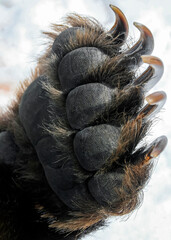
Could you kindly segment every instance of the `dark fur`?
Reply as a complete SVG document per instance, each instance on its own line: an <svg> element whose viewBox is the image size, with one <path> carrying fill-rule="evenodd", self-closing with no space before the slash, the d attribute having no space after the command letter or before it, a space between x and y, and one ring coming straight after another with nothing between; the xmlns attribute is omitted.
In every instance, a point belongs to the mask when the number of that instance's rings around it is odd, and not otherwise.
<svg viewBox="0 0 171 240"><path fill-rule="evenodd" d="M142 199L142 190L149 178L152 164L142 165L145 155L142 151L146 148L136 149L137 144L142 141L149 128L150 123L143 121L137 117L143 103L144 95L142 87L125 87L132 83L135 79L135 73L130 66L132 59L125 56L121 49L121 46L112 39L106 37L106 33L99 23L92 19L84 18L78 15L71 15L66 20L66 25L53 25L53 32L45 33L52 41L47 49L47 51L38 61L38 65L31 77L21 85L16 95L16 99L11 105L6 113L4 113L0 120L0 132L8 131L12 136L16 145L16 158L14 163L8 164L4 163L4 158L0 163L0 239L4 240L49 239L65 239L67 240L76 239L98 228L104 224L105 219L109 216L120 216L131 213L140 203ZM65 101L66 95L62 92L59 80L57 77L57 71L61 58L69 52L74 49L80 48L82 46L92 46L97 48L110 57L103 65L90 72L87 76L87 82L100 82L113 88L117 87L117 96L115 104L105 113L97 119L93 124L110 123L114 121L117 126L122 128L116 152L96 174L102 174L122 168L124 172L123 186L118 190L119 201L113 205L109 206L102 206L93 199L84 202L78 198L76 203L79 210L72 210L63 203L50 188L34 148L27 136L19 117L19 106L23 94L32 81L42 75L47 75L48 81L42 85L50 100L51 114L51 125L45 122L42 130L53 136L60 143L61 153L61 158L73 155L72 148L73 135L77 132L69 126L67 119L65 109ZM51 53L52 43L60 33L69 27L80 27L86 29L84 34L77 32L76 37L76 41L70 41L66 44L62 46L62 53L58 56ZM73 156L75 174L77 178L77 182L81 183L94 174L82 169ZM56 112L62 111L61 118L56 119Z"/></svg>

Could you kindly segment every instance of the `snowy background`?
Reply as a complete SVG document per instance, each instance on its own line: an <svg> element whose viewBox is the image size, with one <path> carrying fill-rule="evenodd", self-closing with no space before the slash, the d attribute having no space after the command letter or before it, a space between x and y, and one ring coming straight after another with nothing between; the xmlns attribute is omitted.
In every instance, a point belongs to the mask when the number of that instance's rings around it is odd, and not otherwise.
<svg viewBox="0 0 171 240"><path fill-rule="evenodd" d="M160 57L163 61L165 66L165 72L161 81L151 91L163 90L167 92L168 98L163 111L159 114L160 121L156 123L151 132L150 141L161 135L167 135L169 140L171 137L171 109L169 106L171 103L171 39L171 0L144 0L140 1L134 0L55 0L0 0L0 106L3 110L12 96L15 88L25 78L30 74L31 69L35 67L36 58L44 48L44 39L41 34L41 31L48 30L51 23L60 23L62 17L71 12L75 12L86 15L92 16L99 20L107 29L111 28L114 22L114 15L109 6L110 3L119 7L126 14L130 27L130 35L137 40L139 36L138 30L133 27L133 21L137 21L149 27L154 36L155 42L155 47L153 55ZM143 240L169 240L171 235L171 159L170 161L171 152L170 141L165 151L156 162L156 166L150 182L145 190L145 195L143 205L126 221L113 218L109 219L109 226L97 232L86 237L84 240L124 240L132 240L136 239Z"/></svg>

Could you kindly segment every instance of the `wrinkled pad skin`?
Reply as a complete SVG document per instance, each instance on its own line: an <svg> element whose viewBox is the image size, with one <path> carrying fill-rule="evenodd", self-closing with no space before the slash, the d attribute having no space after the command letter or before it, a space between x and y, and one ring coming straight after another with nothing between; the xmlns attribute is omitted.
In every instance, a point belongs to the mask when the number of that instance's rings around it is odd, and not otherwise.
<svg viewBox="0 0 171 240"><path fill-rule="evenodd" d="M113 125L101 124L103 125L98 125L93 127L89 127L77 133L74 139L74 150L76 155L79 162L82 167L89 171L92 171L99 170L112 154L114 154L117 147L117 143L120 135L120 131L117 127L111 126Z"/></svg>
<svg viewBox="0 0 171 240"><path fill-rule="evenodd" d="M114 101L115 94L113 90L100 83L90 83L77 87L68 94L66 101L66 108L68 120L70 124L73 129L81 129L87 126L91 123L104 112L107 111Z"/></svg>
<svg viewBox="0 0 171 240"><path fill-rule="evenodd" d="M74 210L79 209L79 207L77 203L77 201L83 201L91 199L91 197L88 192L88 187L83 183L77 183L74 175L73 168L72 159L69 159L64 165L59 168L55 168L48 165L47 164L44 168L47 180L52 189L63 202L69 207Z"/></svg>
<svg viewBox="0 0 171 240"><path fill-rule="evenodd" d="M90 71L94 69L104 62L107 58L107 55L106 55L96 48L94 47L83 47L72 51L65 55L61 61L59 65L58 72L58 74L62 88L63 91L67 93L72 89L80 85L87 83L91 80L87 77Z"/></svg>
<svg viewBox="0 0 171 240"><path fill-rule="evenodd" d="M110 172L112 173L108 173L101 175L94 175L90 181L88 183L89 189L92 195L96 200L98 202L102 205L104 206L107 205L111 205L118 201L119 201L119 197L117 191L122 185L122 183L124 175L121 173L114 172L116 173ZM112 189L111 187L112 185Z"/></svg>
<svg viewBox="0 0 171 240"><path fill-rule="evenodd" d="M55 40L52 47L52 53L58 54L56 55L59 57L63 57L63 53L65 48L65 46L67 46L70 41L76 41L76 35L77 31L79 31L83 33L84 33L84 29L83 28L73 27L71 28L69 28L65 30L61 33L59 35Z"/></svg>
<svg viewBox="0 0 171 240"><path fill-rule="evenodd" d="M42 76L41 76L32 82L25 92L21 100L21 102L19 108L19 112L20 118L27 133L27 135L31 141L33 145L36 145L37 143L45 134L42 127L43 121L49 122L50 120L50 116L48 111L49 109L49 100L46 94L41 85L41 81L46 81L46 77Z"/></svg>

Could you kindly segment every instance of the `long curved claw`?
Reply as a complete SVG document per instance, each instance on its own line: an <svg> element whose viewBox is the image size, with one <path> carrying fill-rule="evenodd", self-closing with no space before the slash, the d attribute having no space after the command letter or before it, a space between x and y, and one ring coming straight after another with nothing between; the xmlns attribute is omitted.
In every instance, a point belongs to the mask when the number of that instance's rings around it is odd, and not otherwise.
<svg viewBox="0 0 171 240"><path fill-rule="evenodd" d="M162 59L160 59L156 57L147 55L142 55L144 56L141 56L143 63L146 63L150 65L147 69L146 71L145 71L135 80L134 85L143 85L145 91L149 91L153 86L157 84L157 83L161 78L163 74L164 70L164 66L161 60Z"/></svg>
<svg viewBox="0 0 171 240"><path fill-rule="evenodd" d="M141 34L139 39L137 43L130 49L125 53L128 55L132 55L136 54L143 55L151 54L153 50L154 46L154 41L153 36L150 30L145 26L139 23L135 22L134 23L135 27L137 27Z"/></svg>
<svg viewBox="0 0 171 240"><path fill-rule="evenodd" d="M129 29L128 23L126 18L122 11L118 8L117 7L110 4L111 9L113 10L116 16L116 20L114 26L112 27L108 33L112 35L113 38L118 38L116 39L117 43L123 44L127 38Z"/></svg>
<svg viewBox="0 0 171 240"><path fill-rule="evenodd" d="M146 153L146 155L144 160L142 164L144 165L148 163L149 163L150 160L157 157L162 153L165 148L167 144L168 140L166 136L162 136L158 137L156 140L155 139L152 143L149 148L145 151Z"/></svg>
<svg viewBox="0 0 171 240"><path fill-rule="evenodd" d="M147 119L151 118L155 114L160 111L160 110L163 106L165 103L167 98L166 93L162 91L157 91L159 92L155 92L146 97L146 99L148 103L141 111L138 116L138 118Z"/></svg>

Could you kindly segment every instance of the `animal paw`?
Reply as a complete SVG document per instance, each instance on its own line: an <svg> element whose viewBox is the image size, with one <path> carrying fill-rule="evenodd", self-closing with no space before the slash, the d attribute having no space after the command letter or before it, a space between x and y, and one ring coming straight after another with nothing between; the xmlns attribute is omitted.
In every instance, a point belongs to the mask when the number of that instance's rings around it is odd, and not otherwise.
<svg viewBox="0 0 171 240"><path fill-rule="evenodd" d="M128 23L123 13L117 7L110 5L116 16L116 22L110 31L106 32L95 20L89 19L76 15L72 15L67 18L68 26L54 25L55 33L46 33L52 38L53 42L46 54L40 59L39 66L40 74L27 89L22 98L19 111L20 119L29 138L36 151L45 173L49 185L62 202L81 218L87 218L74 227L81 229L97 222L109 215L122 215L127 214L134 210L140 202L142 190L149 179L153 163L152 159L157 157L164 149L167 143L167 137L161 136L148 145L142 145L144 138L147 134L156 113L160 111L166 100L166 95L162 90L148 95L148 92L162 77L164 67L162 62L159 58L149 55L153 52L154 41L150 30L145 26L139 23L133 23L140 32L140 39L131 47L123 51L128 35ZM148 68L137 78L135 72L144 63L149 64ZM53 226L59 227L56 222Z"/></svg>

